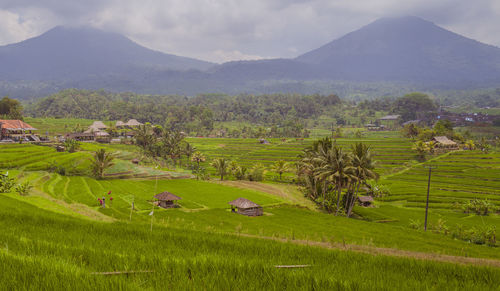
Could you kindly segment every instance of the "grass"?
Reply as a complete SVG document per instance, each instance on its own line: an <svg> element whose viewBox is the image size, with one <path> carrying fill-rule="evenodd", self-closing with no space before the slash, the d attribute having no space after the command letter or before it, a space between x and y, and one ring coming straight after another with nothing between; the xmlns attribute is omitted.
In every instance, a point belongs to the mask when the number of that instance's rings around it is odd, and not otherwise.
<svg viewBox="0 0 500 291"><path fill-rule="evenodd" d="M155 225L155 232L150 232L149 225L137 223L98 223L64 216L45 211L6 196L0 196L0 203L2 207L0 223L0 287L5 290L22 289L52 290L67 289L90 290L185 289L231 289L235 286L252 290L261 289L386 290L416 289L441 290L494 290L500 283L500 270L495 268L468 266L403 258L370 255L242 237L225 235L212 232L175 229ZM123 276L93 276L91 272L124 271L128 270L150 270L155 272ZM312 267L299 269L276 269L274 265L306 264Z"/></svg>

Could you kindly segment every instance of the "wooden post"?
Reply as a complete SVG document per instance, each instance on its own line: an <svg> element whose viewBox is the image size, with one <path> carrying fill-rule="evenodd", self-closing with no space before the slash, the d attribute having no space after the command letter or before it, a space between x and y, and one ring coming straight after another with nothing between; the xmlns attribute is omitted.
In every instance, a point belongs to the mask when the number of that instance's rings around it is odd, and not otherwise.
<svg viewBox="0 0 500 291"><path fill-rule="evenodd" d="M431 172L433 168L437 168L437 166L424 166L424 167L429 169L428 180L427 194L426 205L425 215L424 230L425 232L427 229L428 214L429 200L430 186L431 176Z"/></svg>

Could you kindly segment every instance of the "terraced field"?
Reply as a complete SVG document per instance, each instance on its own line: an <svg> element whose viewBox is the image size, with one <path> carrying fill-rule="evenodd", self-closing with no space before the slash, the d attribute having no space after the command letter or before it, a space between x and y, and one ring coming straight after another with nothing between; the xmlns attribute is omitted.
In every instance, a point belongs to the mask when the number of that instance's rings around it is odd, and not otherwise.
<svg viewBox="0 0 500 291"><path fill-rule="evenodd" d="M433 159L421 165L416 166L407 171L386 178L382 182L390 188L392 195L384 199L386 201L404 201L404 206L411 207L425 207L426 194L428 177L428 169L423 167L431 165L437 167L432 173L430 190L431 194L430 205L434 208L452 208L458 203L468 201L475 198L485 199L486 198L496 205L500 205L500 153L496 152L486 154L479 151L456 151Z"/></svg>
<svg viewBox="0 0 500 291"><path fill-rule="evenodd" d="M220 157L232 159L245 166L250 167L257 163L260 163L267 167L271 165L276 161L281 159L286 161L293 162L297 161L297 157L304 149L312 144L313 139L267 139L271 144L260 144L257 139L240 139L218 138L187 138L188 142L192 143L198 150L207 155L209 159ZM347 149L356 142L363 142L370 145L374 151L375 157L379 162L378 171L382 174L390 173L402 167L409 162L414 161L415 157L415 152L411 149L412 143L408 139L400 138L380 138L365 138L361 139L347 138L341 138L337 139L337 143Z"/></svg>

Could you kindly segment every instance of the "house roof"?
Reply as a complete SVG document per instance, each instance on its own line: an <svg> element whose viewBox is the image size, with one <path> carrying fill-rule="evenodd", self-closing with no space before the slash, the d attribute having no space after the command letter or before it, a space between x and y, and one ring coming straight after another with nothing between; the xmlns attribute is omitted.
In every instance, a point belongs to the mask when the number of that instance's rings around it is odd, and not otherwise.
<svg viewBox="0 0 500 291"><path fill-rule="evenodd" d="M138 126L143 125L143 124L139 122L135 119L131 119L124 125L131 126Z"/></svg>
<svg viewBox="0 0 500 291"><path fill-rule="evenodd" d="M95 130L96 129L105 129L109 127L107 126L101 121L94 121L92 125L89 128L89 129L92 128Z"/></svg>
<svg viewBox="0 0 500 291"><path fill-rule="evenodd" d="M125 126L125 123L121 121L117 121L116 123L116 127L120 127Z"/></svg>
<svg viewBox="0 0 500 291"><path fill-rule="evenodd" d="M359 196L358 199L359 201L364 203L367 202L372 202L374 201L373 197L369 196Z"/></svg>
<svg viewBox="0 0 500 291"><path fill-rule="evenodd" d="M400 118L400 115L387 115L385 116L380 118L379 120L396 120Z"/></svg>
<svg viewBox="0 0 500 291"><path fill-rule="evenodd" d="M109 136L110 134L104 131L98 131L93 134L98 137Z"/></svg>
<svg viewBox="0 0 500 291"><path fill-rule="evenodd" d="M407 121L401 124L404 125L402 126L409 124L416 124L420 123L421 120L410 120L408 121Z"/></svg>
<svg viewBox="0 0 500 291"><path fill-rule="evenodd" d="M0 120L1 128L3 128L11 130L37 130L37 129L26 123L20 120Z"/></svg>
<svg viewBox="0 0 500 291"><path fill-rule="evenodd" d="M66 137L72 139L70 138L81 137L87 137L94 136L94 134L89 132L84 132L82 133L69 133L65 135Z"/></svg>
<svg viewBox="0 0 500 291"><path fill-rule="evenodd" d="M166 192L159 193L153 197L161 201L166 201L181 200L181 198L169 192L165 191Z"/></svg>
<svg viewBox="0 0 500 291"><path fill-rule="evenodd" d="M227 203L238 208L246 209L248 208L252 208L261 207L261 206L247 199L243 198L239 198L237 199Z"/></svg>
<svg viewBox="0 0 500 291"><path fill-rule="evenodd" d="M448 145L456 145L456 142L453 141L449 139L445 136L437 136L432 139L441 144Z"/></svg>

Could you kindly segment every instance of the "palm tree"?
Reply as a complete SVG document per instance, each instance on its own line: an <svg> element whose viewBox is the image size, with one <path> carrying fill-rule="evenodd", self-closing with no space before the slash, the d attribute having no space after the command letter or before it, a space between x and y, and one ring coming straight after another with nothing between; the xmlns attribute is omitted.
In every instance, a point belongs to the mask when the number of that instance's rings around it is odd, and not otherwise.
<svg viewBox="0 0 500 291"><path fill-rule="evenodd" d="M326 153L321 149L319 160L319 167L315 168L316 175L319 179L336 185L337 191L337 199L335 216L336 214L337 216L340 209L340 201L344 184L349 184L352 178L351 171L352 173L351 161L351 157L333 142L331 146Z"/></svg>
<svg viewBox="0 0 500 291"><path fill-rule="evenodd" d="M104 174L104 171L114 165L113 161L114 157L111 153L107 153L105 149L99 149L94 153L94 157L91 161L91 169L94 176L98 179L102 179Z"/></svg>
<svg viewBox="0 0 500 291"><path fill-rule="evenodd" d="M201 152L197 151L195 152L194 152L191 158L191 162L192 161L196 163L196 168L195 170L197 179L199 179L200 171L200 164L201 162L205 162L206 158L205 157Z"/></svg>
<svg viewBox="0 0 500 291"><path fill-rule="evenodd" d="M290 164L286 162L283 160L279 160L274 163L271 168L273 171L279 174L279 178L281 181L282 177L282 174L289 171L290 169Z"/></svg>
<svg viewBox="0 0 500 291"><path fill-rule="evenodd" d="M465 145L469 150L473 150L477 147L476 146L473 140L468 140L465 144Z"/></svg>
<svg viewBox="0 0 500 291"><path fill-rule="evenodd" d="M194 152L196 152L196 147L192 146L190 143L186 142L185 145L184 149L183 151L186 156L187 160L188 164Z"/></svg>
<svg viewBox="0 0 500 291"><path fill-rule="evenodd" d="M223 181L224 175L228 174L227 173L227 170L229 165L229 161L224 158L217 158L213 160L211 164L216 170L218 174L221 178L221 181Z"/></svg>
<svg viewBox="0 0 500 291"><path fill-rule="evenodd" d="M372 160L371 152L370 147L362 143L357 143L352 146L352 175L354 179L356 189L353 196L351 200L346 199L346 205L347 217L351 216L352 209L357 198L359 192L359 188L361 184L367 180L372 179L378 179L378 174L374 170L376 162Z"/></svg>

